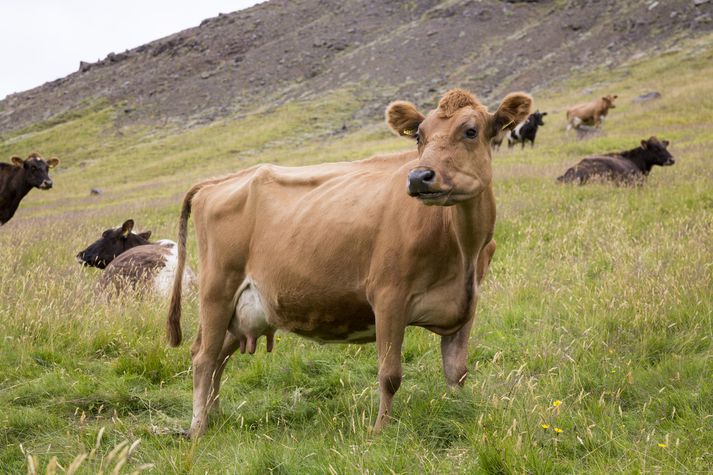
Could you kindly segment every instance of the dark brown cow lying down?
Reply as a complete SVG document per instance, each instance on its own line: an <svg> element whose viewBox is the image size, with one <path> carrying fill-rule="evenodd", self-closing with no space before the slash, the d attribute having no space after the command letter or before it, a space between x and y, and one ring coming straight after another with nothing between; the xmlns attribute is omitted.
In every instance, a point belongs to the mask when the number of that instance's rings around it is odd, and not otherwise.
<svg viewBox="0 0 713 475"><path fill-rule="evenodd" d="M84 265L105 269L99 282L101 289L112 290L119 292L125 289L154 291L161 295L167 296L172 288L177 261L177 247L175 241L163 240L153 243L148 242L151 232L133 233L134 221L129 219L119 227L105 230L100 238L77 255L78 261ZM185 286L194 285L197 279L189 267L184 269Z"/></svg>
<svg viewBox="0 0 713 475"><path fill-rule="evenodd" d="M180 218L178 266L167 324L170 345L180 344L181 278L185 262L188 218L193 211L201 270L199 332L191 350L193 365L193 415L190 432L195 438L204 432L209 411L217 405L222 373L229 357L240 347L253 351L258 338L266 335L268 351L272 348L272 336L278 328L322 342L377 342L380 400L374 431L379 431L390 415L393 397L402 380L401 349L406 325L422 326L441 336L442 362L448 385L464 384L469 336L480 286L494 251L495 200L493 195L490 141L503 127L513 127L529 115L532 98L520 92L508 95L493 115L467 91L453 90L444 95L437 108L424 117L411 102L393 102L386 110L387 125L396 133L414 140L412 151L377 156L361 161L291 168L265 164L195 185L186 195Z"/></svg>
<svg viewBox="0 0 713 475"><path fill-rule="evenodd" d="M637 184L642 183L654 165L665 166L673 165L675 161L667 149L670 142L666 140L660 141L653 135L647 140L642 140L640 146L627 151L611 153L584 158L576 165L568 169L564 174L556 179L561 182L584 184L592 180L609 181L621 184Z"/></svg>
<svg viewBox="0 0 713 475"><path fill-rule="evenodd" d="M59 163L58 158L43 159L38 153L31 153L25 161L19 157L13 156L10 164L0 162L0 226L9 221L14 215L22 199L34 188L48 190L52 188L53 183L48 174L49 169L56 167Z"/></svg>

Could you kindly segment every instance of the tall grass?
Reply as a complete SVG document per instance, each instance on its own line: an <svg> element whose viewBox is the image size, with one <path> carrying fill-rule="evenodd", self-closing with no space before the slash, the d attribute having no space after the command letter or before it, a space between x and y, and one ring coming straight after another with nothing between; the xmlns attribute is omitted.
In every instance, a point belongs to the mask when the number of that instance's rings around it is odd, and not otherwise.
<svg viewBox="0 0 713 475"><path fill-rule="evenodd" d="M122 472L153 469L154 473L481 473L622 472L705 473L713 464L713 245L712 96L713 50L709 37L675 53L580 77L536 98L540 109L549 111L536 148L495 153L494 164L498 204L497 251L479 305L471 342L470 375L463 391L448 390L442 377L438 338L422 329L408 329L403 352L405 379L394 403L395 422L377 437L369 433L379 404L374 346L323 346L282 333L272 355L236 356L227 369L221 394L222 410L205 437L196 443L171 435L188 424L191 410L190 360L187 345L172 350L163 343L166 302L152 294L107 300L94 292L100 271L80 268L73 256L104 229L131 217L156 238L174 238L180 196L193 181L264 161L294 165L357 158L410 146L375 123L343 134L340 129L358 107L354 89L346 89L317 101L294 103L184 132L139 128L114 130L112 108L103 104L8 138L0 146L2 156L36 150L63 160L54 174L55 190L30 192L14 219L0 230L0 465L2 473L68 471L74 462L79 473ZM654 169L645 186L635 188L558 186L553 178L588 153L631 148L652 134L671 140L676 166ZM582 100L582 89L595 83L592 97L613 91L621 96L600 136L583 142L564 134L564 106ZM196 331L197 301L193 295L186 302L184 324L188 341ZM664 95L659 101L635 105L630 99L653 88ZM89 197L89 187L103 187L103 196ZM195 266L194 239L189 254Z"/></svg>

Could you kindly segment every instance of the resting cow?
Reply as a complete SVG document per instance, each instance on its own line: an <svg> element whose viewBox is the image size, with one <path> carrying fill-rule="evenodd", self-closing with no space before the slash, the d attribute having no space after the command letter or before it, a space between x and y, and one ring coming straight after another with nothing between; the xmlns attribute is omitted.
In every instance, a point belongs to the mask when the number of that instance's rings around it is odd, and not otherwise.
<svg viewBox="0 0 713 475"><path fill-rule="evenodd" d="M228 358L239 348L253 353L258 337L266 335L268 352L272 349L274 332L279 328L322 342L377 343L381 403L373 430L378 432L391 414L392 398L402 382L401 349L406 325L421 326L440 335L444 373L448 385L462 385L465 379L468 341L480 285L494 251L495 200L493 196L490 140L503 128L519 123L530 113L531 97L520 92L508 95L493 115L470 93L457 89L444 94L437 108L424 117L411 102L396 101L386 109L386 122L397 134L415 139L415 151L377 156L361 161L292 168L269 165L256 166L225 177L205 181L190 188L184 200L179 224L178 265L167 322L168 340L173 347L181 343L181 272L186 260L187 221L193 211L200 267L200 325L192 350L193 382L193 417L189 433L195 438L204 432L209 412L217 405L221 376Z"/></svg>
<svg viewBox="0 0 713 475"><path fill-rule="evenodd" d="M627 151L612 153L584 158L577 164L569 169L561 176L556 179L561 182L584 184L591 180L610 181L620 184L640 184L648 175L654 165L665 166L671 166L676 162L667 149L670 142L666 140L660 141L653 135L647 140L642 140L640 146Z"/></svg>
<svg viewBox="0 0 713 475"><path fill-rule="evenodd" d="M52 188L53 183L48 174L49 169L56 167L59 163L58 158L43 159L38 153L31 153L25 161L19 157L13 156L11 160L12 164L0 163L0 226L8 222L14 215L21 201L30 191L33 187L38 189L47 190Z"/></svg>
<svg viewBox="0 0 713 475"><path fill-rule="evenodd" d="M609 109L616 108L614 102L618 95L608 95L593 101L576 105L567 110L566 114L567 120L567 131L573 128L577 129L583 124L588 125L592 125L596 127L600 127L603 119L607 116Z"/></svg>
<svg viewBox="0 0 713 475"><path fill-rule="evenodd" d="M523 122L517 125L508 137L508 148L512 148L517 143L521 143L523 149L529 139L533 148L537 132L539 126L543 126L545 125L542 119L548 113L536 111L528 116L528 118Z"/></svg>
<svg viewBox="0 0 713 475"><path fill-rule="evenodd" d="M105 269L99 282L100 289L120 292L128 288L135 290L152 290L167 297L172 287L177 261L177 247L175 242L168 240L161 240L155 243L148 242L151 232L133 233L134 221L129 219L119 227L105 230L100 238L77 255L78 261L84 265ZM184 268L185 286L192 285L196 279L190 268Z"/></svg>

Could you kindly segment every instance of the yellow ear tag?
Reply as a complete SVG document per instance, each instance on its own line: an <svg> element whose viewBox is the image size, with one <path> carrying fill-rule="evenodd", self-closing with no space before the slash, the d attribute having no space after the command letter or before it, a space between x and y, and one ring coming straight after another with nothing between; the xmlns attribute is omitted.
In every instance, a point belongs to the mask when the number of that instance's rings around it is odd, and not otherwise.
<svg viewBox="0 0 713 475"><path fill-rule="evenodd" d="M509 122L500 129L503 130L504 130L511 125L514 121L515 120L512 120Z"/></svg>
<svg viewBox="0 0 713 475"><path fill-rule="evenodd" d="M413 135L413 130L411 129L405 129L402 131L403 135L405 135L409 136Z"/></svg>

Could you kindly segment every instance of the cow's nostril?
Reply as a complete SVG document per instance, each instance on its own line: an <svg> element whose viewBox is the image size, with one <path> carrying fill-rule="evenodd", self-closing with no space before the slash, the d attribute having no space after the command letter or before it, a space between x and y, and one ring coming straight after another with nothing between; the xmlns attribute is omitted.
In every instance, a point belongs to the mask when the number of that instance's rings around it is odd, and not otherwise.
<svg viewBox="0 0 713 475"><path fill-rule="evenodd" d="M421 180L425 182L432 182L435 176L435 172L433 170L429 169L428 170L424 170L422 173Z"/></svg>

